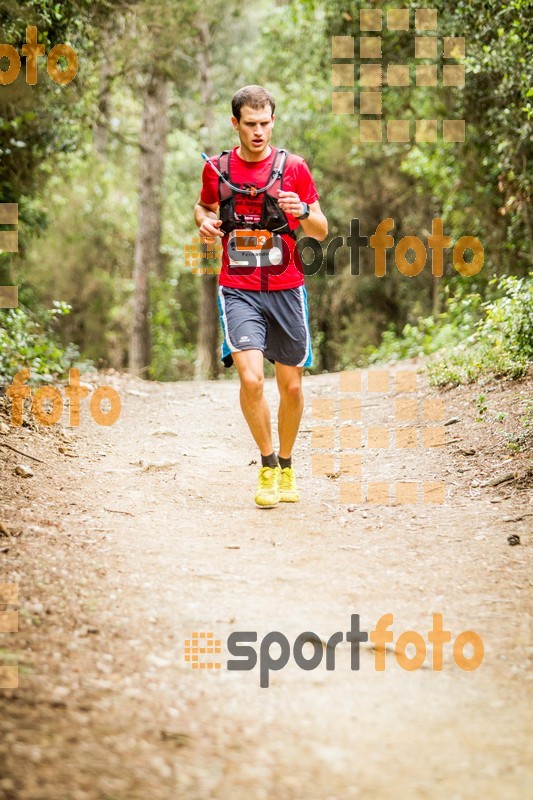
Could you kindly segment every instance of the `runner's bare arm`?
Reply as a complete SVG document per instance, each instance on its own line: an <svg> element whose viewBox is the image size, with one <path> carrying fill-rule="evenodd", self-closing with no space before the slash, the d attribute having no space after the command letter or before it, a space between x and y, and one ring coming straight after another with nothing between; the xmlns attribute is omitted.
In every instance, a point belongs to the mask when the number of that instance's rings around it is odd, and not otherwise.
<svg viewBox="0 0 533 800"><path fill-rule="evenodd" d="M310 215L307 219L300 222L303 230L306 235L314 238L321 242L328 236L328 222L320 207L319 200L309 204Z"/></svg>
<svg viewBox="0 0 533 800"><path fill-rule="evenodd" d="M299 221L306 236L310 236L320 241L324 240L328 234L328 225L327 220L320 207L319 200L309 204L310 215L307 219ZM296 219L302 214L302 203L299 196L296 192L280 191L278 197L278 201L281 208L287 213L292 214Z"/></svg>
<svg viewBox="0 0 533 800"><path fill-rule="evenodd" d="M200 197L194 208L194 216L195 222L199 229L200 238L211 240L215 237L222 237L224 234L219 229L222 223L218 218L218 203L212 204L204 204Z"/></svg>

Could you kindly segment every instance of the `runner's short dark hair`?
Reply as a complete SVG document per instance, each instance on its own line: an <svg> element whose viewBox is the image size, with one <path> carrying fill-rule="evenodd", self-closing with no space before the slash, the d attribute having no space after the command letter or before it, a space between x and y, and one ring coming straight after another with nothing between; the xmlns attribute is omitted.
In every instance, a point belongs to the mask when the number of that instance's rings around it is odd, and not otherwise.
<svg viewBox="0 0 533 800"><path fill-rule="evenodd" d="M261 86L257 85L248 85L238 90L232 98L232 111L235 118L240 122L240 112L243 105L247 105L256 110L262 109L265 105L270 104L272 116L274 114L275 108L275 102L272 94Z"/></svg>

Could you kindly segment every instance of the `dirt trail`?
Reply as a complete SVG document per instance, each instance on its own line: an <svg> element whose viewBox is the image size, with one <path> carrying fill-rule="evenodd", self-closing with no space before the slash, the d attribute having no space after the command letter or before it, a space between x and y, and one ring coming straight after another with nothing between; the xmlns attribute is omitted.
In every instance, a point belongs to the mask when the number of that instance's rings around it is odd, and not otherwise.
<svg viewBox="0 0 533 800"><path fill-rule="evenodd" d="M2 522L17 536L0 538L1 582L20 583L19 633L0 634L3 663L19 663L19 689L0 691L0 799L9 800L346 800L353 798L512 799L528 796L531 693L526 668L530 590L526 558L532 525L533 499L527 489L508 484L486 489L475 484L509 469L493 455L462 455L477 434L469 389L446 394L446 407L462 421L446 428L446 440L461 439L460 443L413 451L389 449L363 452L363 479L445 481L445 504L390 505L364 504L350 512L339 500L339 480L312 476L312 398L337 398L338 375L305 377L306 409L296 458L303 502L261 512L252 503L257 454L238 408L236 382L151 384L116 377L123 401L123 415L112 428L97 427L86 414L82 428L63 437L35 425L4 440L46 461L32 466L34 478L14 477L14 466L25 459L1 448ZM226 641L232 631L282 632L291 642L303 631L313 631L323 638L350 628L350 614L361 614L361 629L371 631L382 614L393 613L394 639L412 629L427 638L434 612L441 612L453 638L466 629L479 633L486 649L483 664L471 673L457 668L447 644L442 672L432 671L430 646L424 668L408 673L389 652L384 673L374 671L375 652L363 645L359 672L350 670L350 645L338 645L335 671L298 669L292 657L284 670L271 673L269 689L259 687L259 670L228 672ZM184 661L184 642L195 631L212 631L222 642L222 669L194 670ZM392 426L393 396L381 401L377 394L365 410L365 425ZM501 394L511 407L520 386ZM267 381L267 397L275 406L275 384ZM521 536L520 547L506 544L510 533ZM421 384L418 399L435 394ZM150 462L178 462L157 470Z"/></svg>

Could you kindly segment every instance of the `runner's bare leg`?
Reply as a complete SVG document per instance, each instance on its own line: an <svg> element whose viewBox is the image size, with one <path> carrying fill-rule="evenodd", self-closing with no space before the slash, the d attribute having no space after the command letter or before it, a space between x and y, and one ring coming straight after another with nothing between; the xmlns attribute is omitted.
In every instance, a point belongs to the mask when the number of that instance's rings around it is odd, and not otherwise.
<svg viewBox="0 0 533 800"><path fill-rule="evenodd" d="M278 413L278 429L280 445L279 454L282 458L289 458L292 454L292 450L298 433L304 406L302 387L303 367L288 366L275 362L277 384L280 394L280 401Z"/></svg>
<svg viewBox="0 0 533 800"><path fill-rule="evenodd" d="M264 382L263 363L263 353L259 350L251 349L232 353L233 359L239 374L240 382L240 402L242 411L261 454L265 456L273 454L270 411L263 393Z"/></svg>

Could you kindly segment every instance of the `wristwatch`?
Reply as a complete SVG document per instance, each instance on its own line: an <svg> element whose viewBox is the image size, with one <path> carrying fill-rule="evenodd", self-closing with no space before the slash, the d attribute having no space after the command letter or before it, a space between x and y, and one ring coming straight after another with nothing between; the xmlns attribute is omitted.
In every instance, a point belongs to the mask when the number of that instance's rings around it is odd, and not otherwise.
<svg viewBox="0 0 533 800"><path fill-rule="evenodd" d="M303 213L296 219L302 220L307 219L310 215L310 209L308 204L304 202L302 202L303 209Z"/></svg>

